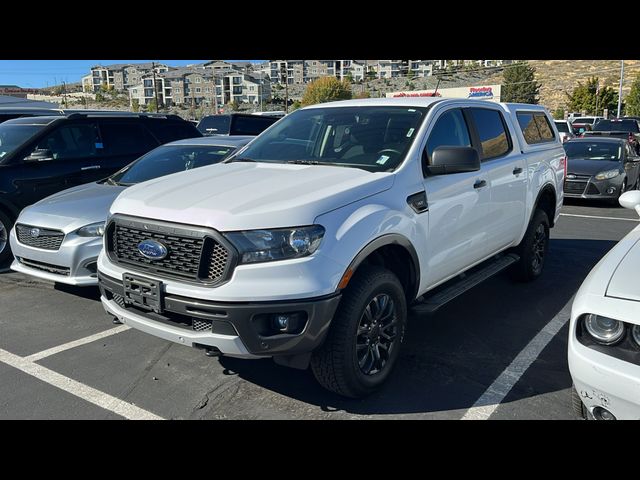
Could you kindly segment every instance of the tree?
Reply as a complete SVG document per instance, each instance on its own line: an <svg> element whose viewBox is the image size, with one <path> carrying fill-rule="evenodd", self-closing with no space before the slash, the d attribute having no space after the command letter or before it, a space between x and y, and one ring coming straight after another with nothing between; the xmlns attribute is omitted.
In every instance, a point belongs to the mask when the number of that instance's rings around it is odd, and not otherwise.
<svg viewBox="0 0 640 480"><path fill-rule="evenodd" d="M535 68L531 67L527 62L524 62L505 68L503 72L503 83L501 93L501 102L510 102L536 104L539 102L539 92L541 84L535 81Z"/></svg>
<svg viewBox="0 0 640 480"><path fill-rule="evenodd" d="M151 112L152 113L156 112L156 108L157 104L155 98L152 98L147 105L147 112Z"/></svg>
<svg viewBox="0 0 640 480"><path fill-rule="evenodd" d="M578 82L578 86L574 88L573 92L567 95L570 111L580 112L585 111L589 114L596 114L596 97L597 99L597 109L601 114L604 108L614 111L617 109L618 95L616 91L610 87L601 87L598 94L596 95L598 87L599 81L598 77L590 77L585 84Z"/></svg>
<svg viewBox="0 0 640 480"><path fill-rule="evenodd" d="M354 82L353 77L351 73L349 73L345 76L344 80L350 84L352 84Z"/></svg>
<svg viewBox="0 0 640 480"><path fill-rule="evenodd" d="M293 112L301 107L301 102L297 100L292 104L291 109Z"/></svg>
<svg viewBox="0 0 640 480"><path fill-rule="evenodd" d="M140 111L139 99L133 99L131 104L132 112L134 112L136 113Z"/></svg>
<svg viewBox="0 0 640 480"><path fill-rule="evenodd" d="M229 108L233 111L238 111L240 107L239 103L235 100L230 103L229 104Z"/></svg>
<svg viewBox="0 0 640 480"><path fill-rule="evenodd" d="M640 115L640 74L638 74L632 84L629 94L625 98L625 114L629 116L636 116Z"/></svg>
<svg viewBox="0 0 640 480"><path fill-rule="evenodd" d="M322 77L310 83L305 90L301 103L304 106L320 103L342 100L351 99L352 95L350 84L344 81L340 81L334 77Z"/></svg>
<svg viewBox="0 0 640 480"><path fill-rule="evenodd" d="M370 98L370 93L367 91L363 91L355 95L356 100L357 99L361 99Z"/></svg>
<svg viewBox="0 0 640 480"><path fill-rule="evenodd" d="M407 78L409 79L413 79L416 75L414 71L410 68L409 68L407 72Z"/></svg>
<svg viewBox="0 0 640 480"><path fill-rule="evenodd" d="M553 113L553 117L554 119L563 120L564 118L564 109L560 107L559 107L555 109Z"/></svg>

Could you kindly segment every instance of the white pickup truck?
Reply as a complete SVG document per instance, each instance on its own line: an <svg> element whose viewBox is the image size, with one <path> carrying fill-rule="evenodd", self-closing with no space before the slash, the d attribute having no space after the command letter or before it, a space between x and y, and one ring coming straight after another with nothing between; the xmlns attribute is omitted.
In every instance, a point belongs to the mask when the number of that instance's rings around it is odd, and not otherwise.
<svg viewBox="0 0 640 480"><path fill-rule="evenodd" d="M426 98L346 100L307 107L284 117L224 163L149 181L126 189L113 203L106 227L104 247L97 263L103 306L119 322L177 343L204 349L209 354L253 358L273 357L277 363L298 368L311 367L321 385L344 396L357 397L371 393L387 379L398 357L410 308L429 313L507 266L519 280L529 281L541 275L549 236L562 204L566 159L553 120L544 107L521 104L502 104L473 100Z"/></svg>

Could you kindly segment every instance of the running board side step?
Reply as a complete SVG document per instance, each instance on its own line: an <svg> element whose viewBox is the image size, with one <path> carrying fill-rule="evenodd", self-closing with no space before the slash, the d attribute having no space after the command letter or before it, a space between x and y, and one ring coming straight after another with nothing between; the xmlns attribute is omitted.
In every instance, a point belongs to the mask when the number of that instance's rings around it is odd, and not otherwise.
<svg viewBox="0 0 640 480"><path fill-rule="evenodd" d="M419 314L426 314L433 313L445 304L491 277L497 274L518 261L520 257L514 253L510 253L502 256L498 256L484 262L479 270L474 271L471 273L463 273L455 279L448 281L449 285L442 289L436 288L437 292L432 295L426 294L423 300L411 307L411 312Z"/></svg>

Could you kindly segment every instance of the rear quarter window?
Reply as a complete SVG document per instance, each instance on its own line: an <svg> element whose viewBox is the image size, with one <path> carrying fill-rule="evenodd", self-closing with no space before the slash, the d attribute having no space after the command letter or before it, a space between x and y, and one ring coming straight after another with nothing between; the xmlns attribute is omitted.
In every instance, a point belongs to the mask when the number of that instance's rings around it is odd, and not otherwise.
<svg viewBox="0 0 640 480"><path fill-rule="evenodd" d="M527 144L536 144L550 142L554 140L555 136L553 130L547 117L543 112L517 112L518 123L523 134L525 140Z"/></svg>

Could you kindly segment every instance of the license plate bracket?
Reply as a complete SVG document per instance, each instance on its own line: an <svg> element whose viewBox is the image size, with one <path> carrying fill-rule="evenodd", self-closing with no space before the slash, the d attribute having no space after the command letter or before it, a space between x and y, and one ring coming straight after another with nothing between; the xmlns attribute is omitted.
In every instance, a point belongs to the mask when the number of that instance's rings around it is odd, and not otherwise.
<svg viewBox="0 0 640 480"><path fill-rule="evenodd" d="M148 311L152 311L156 313L162 313L163 309L162 282L148 279L127 273L123 273L124 299L125 304L131 305Z"/></svg>

